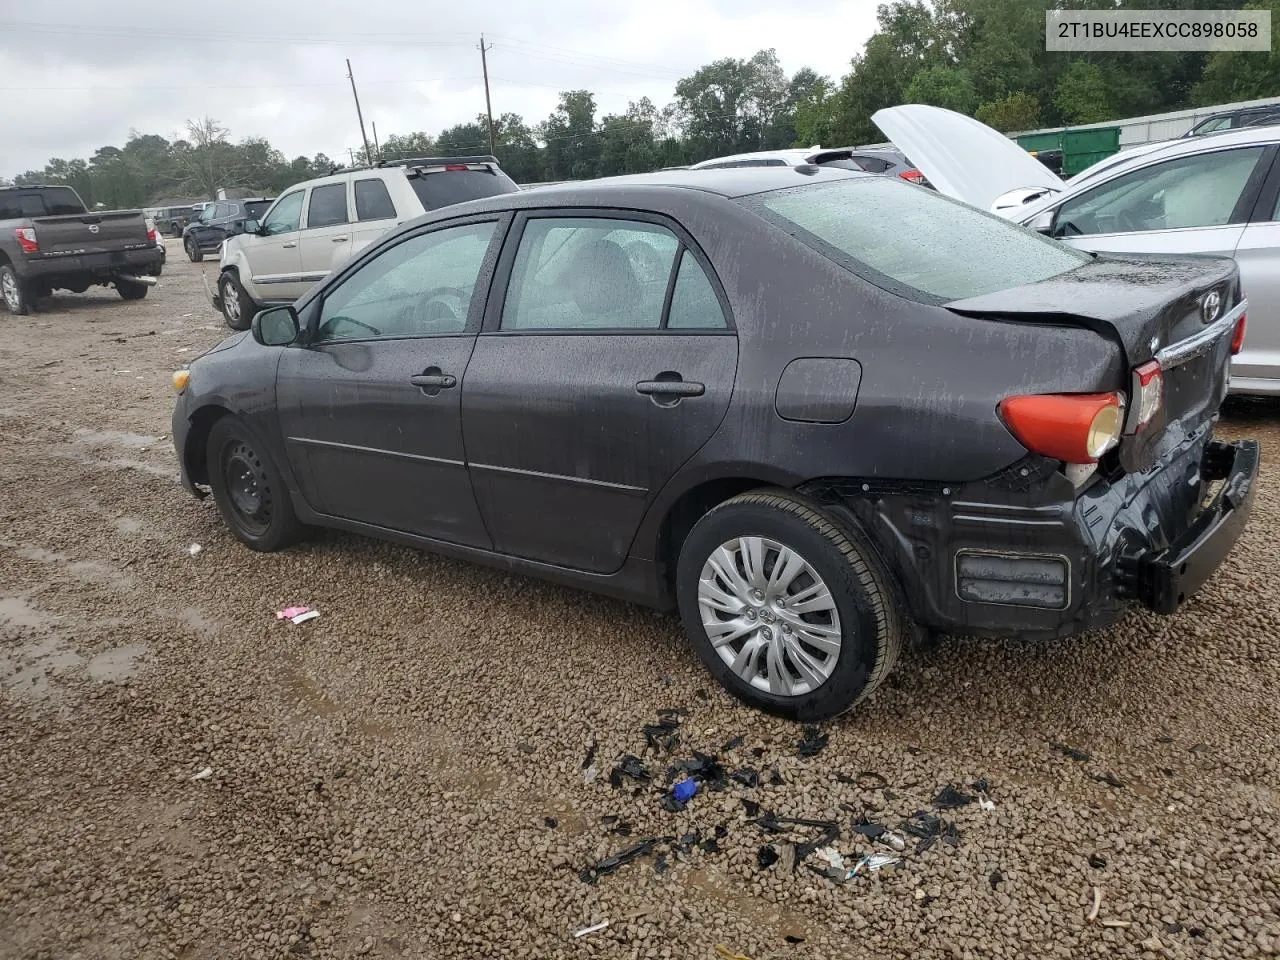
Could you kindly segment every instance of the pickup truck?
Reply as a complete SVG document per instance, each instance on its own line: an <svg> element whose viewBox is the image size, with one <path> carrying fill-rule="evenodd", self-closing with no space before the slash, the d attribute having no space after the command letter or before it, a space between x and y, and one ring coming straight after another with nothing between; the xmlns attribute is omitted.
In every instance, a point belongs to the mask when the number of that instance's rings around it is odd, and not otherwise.
<svg viewBox="0 0 1280 960"><path fill-rule="evenodd" d="M73 188L61 185L0 188L0 299L11 314L27 315L36 299L49 296L57 288L81 294L94 284L113 286L124 300L140 300L155 283L163 262L163 254L158 248L154 224L140 211L89 212Z"/></svg>

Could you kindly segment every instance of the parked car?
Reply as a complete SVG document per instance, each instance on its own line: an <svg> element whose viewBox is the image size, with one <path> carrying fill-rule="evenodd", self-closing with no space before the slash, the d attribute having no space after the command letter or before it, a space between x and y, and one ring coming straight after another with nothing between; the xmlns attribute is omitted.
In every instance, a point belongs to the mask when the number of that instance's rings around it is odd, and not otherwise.
<svg viewBox="0 0 1280 960"><path fill-rule="evenodd" d="M1231 390L1239 393L1280 395L1280 160L1280 126L1254 127L1203 137L1171 140L1110 158L1063 184L1009 139L973 119L938 108L914 105L881 111L872 117L885 133L913 154L940 191L980 207L991 209L1080 249L1110 253L1206 254L1234 257L1251 304L1249 338L1243 350L1231 360Z"/></svg>
<svg viewBox="0 0 1280 960"><path fill-rule="evenodd" d="M1280 124L1280 103L1261 106L1247 107L1215 114L1199 122L1182 137L1188 138L1254 126Z"/></svg>
<svg viewBox="0 0 1280 960"><path fill-rule="evenodd" d="M258 222L247 221L242 232L228 239L222 249L218 285L212 301L232 330L247 329L254 313L264 305L291 302L388 229L429 211L476 198L518 192L520 188L502 171L495 157L486 157L421 158L382 163L376 167L348 169L296 185L283 193Z"/></svg>
<svg viewBox="0 0 1280 960"><path fill-rule="evenodd" d="M156 211L154 218L158 232L171 237L180 238L185 227L191 222L193 211L189 205L184 206L160 208Z"/></svg>
<svg viewBox="0 0 1280 960"><path fill-rule="evenodd" d="M916 628L1047 638L1110 625L1132 604L1171 614L1211 575L1242 531L1256 486L1258 443L1212 437L1246 306L1230 259L1095 258L942 196L889 178L840 170L769 167L641 175L503 195L431 212L390 232L290 305L260 311L251 325L176 373L172 433L184 485L198 497L209 487L227 528L252 550L276 550L303 536L305 524L365 533L665 608L677 607L697 654L726 688L753 705L801 720L830 717L864 698L882 681Z"/></svg>
<svg viewBox="0 0 1280 960"><path fill-rule="evenodd" d="M182 232L183 248L191 262L201 262L205 253L217 251L225 239L242 232L247 222L258 222L273 202L275 198L249 198L245 199L219 201L206 206L198 218L188 225Z"/></svg>
<svg viewBox="0 0 1280 960"><path fill-rule="evenodd" d="M817 146L808 148L785 149L741 154L705 160L686 169L700 170L768 166L792 166L811 165L854 170L876 174L897 176L910 182L928 185L923 175L900 151L890 148L824 148Z"/></svg>
<svg viewBox="0 0 1280 960"><path fill-rule="evenodd" d="M51 295L58 288L81 294L94 284L115 287L122 298L133 301L144 297L159 271L164 257L156 249L157 238L154 223L139 210L89 212L74 188L62 185L0 188L0 297L11 314L26 315L37 299Z"/></svg>

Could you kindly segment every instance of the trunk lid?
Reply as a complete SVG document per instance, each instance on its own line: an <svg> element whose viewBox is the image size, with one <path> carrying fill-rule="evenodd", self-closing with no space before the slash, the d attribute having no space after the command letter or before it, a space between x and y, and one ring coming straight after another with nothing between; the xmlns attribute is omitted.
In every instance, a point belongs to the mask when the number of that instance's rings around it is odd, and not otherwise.
<svg viewBox="0 0 1280 960"><path fill-rule="evenodd" d="M149 247L145 217L141 211L112 211L53 216L34 217L31 221L36 233L39 250L28 259L52 259L71 256L82 256Z"/></svg>
<svg viewBox="0 0 1280 960"><path fill-rule="evenodd" d="M872 120L897 148L908 156L940 192L989 212L999 197L1012 191L1029 190L1037 194L1047 190L1057 193L1065 189L1065 182L1012 140L975 119L938 107L913 104L883 109L873 114Z"/></svg>
<svg viewBox="0 0 1280 960"><path fill-rule="evenodd" d="M1136 443L1129 441L1122 445L1122 459L1129 470L1141 465L1145 451L1167 424L1179 423L1190 430L1214 416L1227 392L1232 326L1227 320L1242 300L1237 266L1230 259L1205 257L1167 258L1138 256L1104 256L1073 270L1036 283L945 304L947 309L963 315L1003 321L1089 328L1118 344L1123 350L1125 377L1114 387L1132 398L1130 370L1153 359L1161 359L1164 384L1163 412Z"/></svg>

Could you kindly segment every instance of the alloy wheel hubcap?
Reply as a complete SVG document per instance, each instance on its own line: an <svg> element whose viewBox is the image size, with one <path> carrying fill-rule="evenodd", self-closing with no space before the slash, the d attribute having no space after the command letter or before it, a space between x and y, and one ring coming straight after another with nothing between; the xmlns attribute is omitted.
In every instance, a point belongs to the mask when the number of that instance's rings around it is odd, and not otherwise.
<svg viewBox="0 0 1280 960"><path fill-rule="evenodd" d="M19 296L16 281L11 273L5 273L2 279L3 293L6 304L12 309L16 309L19 304Z"/></svg>
<svg viewBox="0 0 1280 960"><path fill-rule="evenodd" d="M757 689L779 696L798 696L811 693L828 680L839 658L843 635L835 599L816 569L795 550L769 538L749 536L731 539L712 552L703 567L698 586L698 606L703 626L717 654L741 679Z"/></svg>
<svg viewBox="0 0 1280 960"><path fill-rule="evenodd" d="M238 321L240 318L240 310L238 298L232 285L228 280L223 287L223 304L228 316L232 319Z"/></svg>

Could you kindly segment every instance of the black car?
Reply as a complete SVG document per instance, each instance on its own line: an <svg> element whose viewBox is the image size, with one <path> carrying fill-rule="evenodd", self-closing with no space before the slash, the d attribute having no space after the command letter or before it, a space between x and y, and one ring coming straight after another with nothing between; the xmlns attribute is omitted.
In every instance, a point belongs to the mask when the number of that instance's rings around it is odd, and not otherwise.
<svg viewBox="0 0 1280 960"><path fill-rule="evenodd" d="M1246 127L1280 124L1280 104L1243 108L1232 111L1226 111L1212 115L1201 121L1182 136L1185 138L1240 129Z"/></svg>
<svg viewBox="0 0 1280 960"><path fill-rule="evenodd" d="M173 435L184 485L199 497L207 485L230 532L254 550L278 550L313 526L336 526L678 611L700 659L729 690L752 704L793 718L826 718L854 705L880 683L915 630L1054 637L1113 624L1131 603L1170 614L1212 574L1239 536L1251 506L1259 458L1257 442L1213 439L1231 353L1241 346L1245 305L1231 259L1116 259L1085 254L895 178L811 167L768 167L623 177L498 196L437 210L393 230L290 305L260 311L251 326L177 372Z"/></svg>
<svg viewBox="0 0 1280 960"><path fill-rule="evenodd" d="M259 220L274 202L274 198L250 198L246 199L217 201L206 206L198 218L192 221L183 231L183 247L192 262L201 262L205 253L216 252L225 239L243 231L246 222Z"/></svg>

